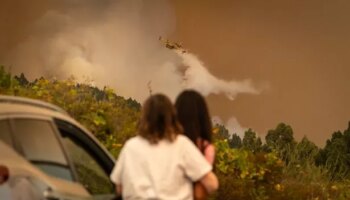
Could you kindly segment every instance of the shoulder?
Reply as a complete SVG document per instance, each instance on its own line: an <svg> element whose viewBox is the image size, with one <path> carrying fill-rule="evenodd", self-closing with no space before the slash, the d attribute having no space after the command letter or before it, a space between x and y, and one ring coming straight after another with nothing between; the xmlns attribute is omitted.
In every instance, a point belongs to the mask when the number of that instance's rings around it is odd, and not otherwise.
<svg viewBox="0 0 350 200"><path fill-rule="evenodd" d="M126 143L125 143L123 148L127 148L126 149L130 148L137 147L146 143L147 141L143 138L140 136L135 136L126 141Z"/></svg>
<svg viewBox="0 0 350 200"><path fill-rule="evenodd" d="M191 154L191 152L197 152L197 151L201 154L199 150L195 144L186 136L182 135L178 135L176 143L177 142L178 144L177 145L181 148L182 152L186 154Z"/></svg>
<svg viewBox="0 0 350 200"><path fill-rule="evenodd" d="M188 137L181 134L179 134L176 139L176 143L177 142L181 144L187 145L190 144L194 145L193 143Z"/></svg>
<svg viewBox="0 0 350 200"><path fill-rule="evenodd" d="M133 144L138 142L139 138L138 137L140 136L135 136L131 138L126 141L125 146L128 146L133 145Z"/></svg>

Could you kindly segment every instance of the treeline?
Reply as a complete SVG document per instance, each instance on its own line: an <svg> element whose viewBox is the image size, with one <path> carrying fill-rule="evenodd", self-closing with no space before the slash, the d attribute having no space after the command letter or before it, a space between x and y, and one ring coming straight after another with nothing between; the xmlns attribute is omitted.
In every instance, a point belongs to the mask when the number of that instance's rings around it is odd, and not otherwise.
<svg viewBox="0 0 350 200"><path fill-rule="evenodd" d="M220 178L221 182L221 186L217 195L217 199L328 199L350 199L350 121L348 128L342 132L340 131L334 132L331 138L327 142L325 148L320 148L311 141L304 137L299 142L295 140L293 130L291 126L283 123L278 124L277 127L268 131L265 137L265 142L251 129L246 130L242 139L236 134L229 134L228 130L222 125L217 124L214 130L218 155L216 171Z"/></svg>
<svg viewBox="0 0 350 200"><path fill-rule="evenodd" d="M308 199L312 200L331 199L350 199L350 127L342 132L335 132L324 148L319 148L305 137L299 142L294 139L292 126L281 123L275 128L270 130L266 135L264 144L252 129L247 130L242 139L236 134L229 134L228 130L222 125L216 125L213 131L217 154L214 168L219 178L220 184L219 192L211 198L220 200L225 199L256 200L279 199ZM78 83L72 78L65 80L60 80L41 78L31 81L27 80L24 74L13 76L0 66L0 94L28 97L45 101L60 106L74 118L90 130L107 148L114 156L118 156L120 149L126 140L135 135L138 121L140 114L141 106L137 101L117 95L111 88L105 87L101 89L88 83Z"/></svg>
<svg viewBox="0 0 350 200"><path fill-rule="evenodd" d="M278 157L288 165L294 167L298 166L313 165L322 167L328 171L328 175L331 180L341 180L350 179L350 121L347 129L342 132L338 131L333 133L331 139L328 139L324 148L320 148L311 141L305 136L304 136L300 142L297 142L294 137L292 126L282 123L278 124L276 128L269 130L265 137L265 142L263 145L261 138L251 129L246 130L242 139L236 134L229 134L228 130L222 125L216 125L217 130L217 134L216 138L226 140L230 148L239 149L243 149L255 153L261 152L266 153L274 152Z"/></svg>

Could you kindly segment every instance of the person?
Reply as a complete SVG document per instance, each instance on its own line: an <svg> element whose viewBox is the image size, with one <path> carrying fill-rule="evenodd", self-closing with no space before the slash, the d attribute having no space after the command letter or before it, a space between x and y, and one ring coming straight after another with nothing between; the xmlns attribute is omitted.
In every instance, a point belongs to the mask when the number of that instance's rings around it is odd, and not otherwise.
<svg viewBox="0 0 350 200"><path fill-rule="evenodd" d="M130 200L138 199L193 200L193 189L192 182L201 182L209 194L218 188L218 180L214 173L212 173L212 167L205 159L198 149L186 136L182 135L182 128L177 119L175 108L167 97L161 94L156 94L149 97L143 105L141 117L138 128L138 135L128 140L122 149L115 166L111 174L111 179L116 185L117 193L122 195L123 199Z"/></svg>
<svg viewBox="0 0 350 200"><path fill-rule="evenodd" d="M212 142L212 126L209 113L204 97L196 91L192 90L186 90L179 94L176 100L175 105L179 121L183 127L185 135L193 142L204 155L208 162L212 165L214 164L215 156L215 148ZM194 183L194 199L206 199L207 195L204 186L200 182Z"/></svg>

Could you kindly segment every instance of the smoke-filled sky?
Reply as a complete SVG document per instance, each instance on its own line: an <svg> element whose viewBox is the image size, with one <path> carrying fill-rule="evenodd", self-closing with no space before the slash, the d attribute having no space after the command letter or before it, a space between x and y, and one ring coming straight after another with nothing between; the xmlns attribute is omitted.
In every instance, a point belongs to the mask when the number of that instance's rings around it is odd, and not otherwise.
<svg viewBox="0 0 350 200"><path fill-rule="evenodd" d="M207 96L212 115L232 130L241 134L245 128L253 128L262 136L281 121L293 126L297 140L305 135L321 146L333 131L345 129L350 118L350 111L346 103L350 102L349 76L350 72L349 41L350 26L348 22L350 3L344 0L322 1L311 0L302 2L290 0L281 1L237 0L218 1L204 0L60 0L2 0L0 10L0 64L8 65L13 73L25 72L28 77L33 78L40 76L63 78L73 75L80 81L91 79L97 86L110 85L119 95L130 96L142 102L149 94L148 88L149 82L153 92L164 92L173 99L183 88L195 88ZM158 40L159 36L180 42L189 52L184 54L164 48L163 44Z"/></svg>
<svg viewBox="0 0 350 200"><path fill-rule="evenodd" d="M280 122L288 123L293 127L295 136L299 140L304 134L319 145L324 145L325 140L335 131L346 129L350 120L350 36L350 2L345 0L320 1L316 0L299 1L291 0L248 0L212 1L208 0L188 1L182 0L174 3L176 9L177 21L176 31L174 35L175 39L183 42L186 47L197 54L214 74L223 78L232 78L243 79L248 77L257 82L268 81L270 88L259 95L242 95L232 102L220 96L212 95L208 97L212 114L221 116L223 120L228 120L231 116L235 116L243 127L251 127L263 135Z"/></svg>

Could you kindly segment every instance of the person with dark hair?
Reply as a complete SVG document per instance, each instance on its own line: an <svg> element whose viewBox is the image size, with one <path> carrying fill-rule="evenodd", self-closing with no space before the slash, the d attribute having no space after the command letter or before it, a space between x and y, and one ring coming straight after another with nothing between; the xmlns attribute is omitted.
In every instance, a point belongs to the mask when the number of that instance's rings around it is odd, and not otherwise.
<svg viewBox="0 0 350 200"><path fill-rule="evenodd" d="M123 199L130 200L136 199L177 200L193 200L193 189L192 182L201 182L205 189L210 193L214 191L218 188L218 180L214 173L212 173L212 167L205 159L198 149L187 137L183 136L182 127L177 118L175 109L169 99L160 93L149 97L144 104L142 108L142 113L138 129L138 136L134 137L127 141L122 149L115 166L111 174L111 179L116 185L117 193L122 194Z"/></svg>
<svg viewBox="0 0 350 200"><path fill-rule="evenodd" d="M212 143L212 126L208 109L205 100L203 96L197 92L193 90L186 90L179 94L176 100L175 105L179 121L183 127L184 133L198 148L203 154L209 163L212 165L214 164L215 156L215 149ZM199 182L194 184L194 199L206 199L207 195L203 185Z"/></svg>

